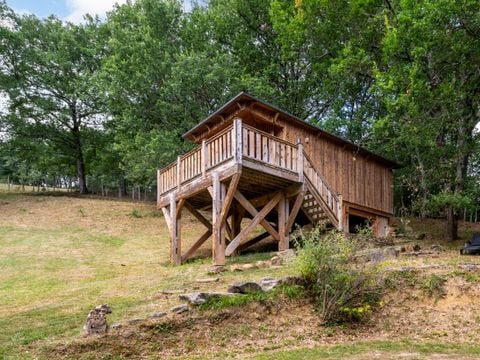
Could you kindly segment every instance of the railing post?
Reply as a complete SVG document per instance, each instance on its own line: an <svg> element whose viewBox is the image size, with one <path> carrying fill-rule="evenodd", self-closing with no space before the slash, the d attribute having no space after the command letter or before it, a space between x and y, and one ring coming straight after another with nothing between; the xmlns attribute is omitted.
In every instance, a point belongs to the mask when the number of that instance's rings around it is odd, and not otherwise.
<svg viewBox="0 0 480 360"><path fill-rule="evenodd" d="M208 159L208 155L206 141L204 138L202 141L201 157L202 159L201 169L202 173L202 178L205 178L206 176L207 165Z"/></svg>
<svg viewBox="0 0 480 360"><path fill-rule="evenodd" d="M160 201L160 198L163 191L162 186L161 175L161 171L159 168L157 171L157 205Z"/></svg>
<svg viewBox="0 0 480 360"><path fill-rule="evenodd" d="M344 226L343 221L343 198L341 194L338 194L337 212L338 224L339 222L338 229L341 231L343 231Z"/></svg>
<svg viewBox="0 0 480 360"><path fill-rule="evenodd" d="M181 156L178 156L177 159L177 189L180 190L181 182Z"/></svg>
<svg viewBox="0 0 480 360"><path fill-rule="evenodd" d="M299 180L299 182L303 183L304 181L304 161L303 144L299 142L297 145L297 168Z"/></svg>
<svg viewBox="0 0 480 360"><path fill-rule="evenodd" d="M240 118L235 118L233 122L232 141L233 146L234 158L236 163L241 164L242 162L243 137L242 134L242 123Z"/></svg>

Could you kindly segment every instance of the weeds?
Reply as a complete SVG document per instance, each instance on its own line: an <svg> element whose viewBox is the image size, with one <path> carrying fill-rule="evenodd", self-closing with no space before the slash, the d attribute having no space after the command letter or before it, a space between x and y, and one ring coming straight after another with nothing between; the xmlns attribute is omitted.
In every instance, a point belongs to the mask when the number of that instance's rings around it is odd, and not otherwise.
<svg viewBox="0 0 480 360"><path fill-rule="evenodd" d="M445 290L444 286L446 282L446 279L436 274L430 274L424 278L420 285L421 288L425 291L428 296L432 297L434 296L438 298L445 296Z"/></svg>
<svg viewBox="0 0 480 360"><path fill-rule="evenodd" d="M377 269L373 266L368 267L354 263L355 253L358 246L356 240L347 237L343 234L335 231L322 235L322 229L316 228L308 234L300 233L299 243L303 245L298 252L297 263L298 269L307 282L308 288L315 299L319 311L324 322L328 324L349 321L358 321L364 318L377 306L382 294L382 287L377 275Z"/></svg>

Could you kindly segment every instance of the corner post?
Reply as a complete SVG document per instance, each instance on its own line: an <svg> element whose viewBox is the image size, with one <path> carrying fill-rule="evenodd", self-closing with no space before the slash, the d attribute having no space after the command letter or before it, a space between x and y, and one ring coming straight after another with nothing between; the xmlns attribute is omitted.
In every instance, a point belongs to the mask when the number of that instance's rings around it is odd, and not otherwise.
<svg viewBox="0 0 480 360"><path fill-rule="evenodd" d="M344 225L343 206L343 196L340 194L338 194L337 212L338 222L338 229L341 231L345 230L344 229Z"/></svg>
<svg viewBox="0 0 480 360"><path fill-rule="evenodd" d="M220 182L218 173L215 172L212 177L213 184L212 185L212 225L213 237L212 252L214 265L219 266L225 265L225 252L226 246L225 231L225 227L221 225L221 221L220 216L225 195L225 185Z"/></svg>
<svg viewBox="0 0 480 360"><path fill-rule="evenodd" d="M177 212L176 200L175 193L170 194L170 207L171 229L170 227L171 233L171 260L172 264L176 264L177 265L181 264L181 212Z"/></svg>
<svg viewBox="0 0 480 360"><path fill-rule="evenodd" d="M236 163L241 165L242 161L243 138L242 135L242 122L240 118L235 118L233 122L232 141L234 154L233 155Z"/></svg>
<svg viewBox="0 0 480 360"><path fill-rule="evenodd" d="M163 192L162 179L161 171L159 168L157 171L157 206L160 201L161 193ZM121 191L120 192L121 194Z"/></svg>
<svg viewBox="0 0 480 360"><path fill-rule="evenodd" d="M297 167L299 182L303 183L304 181L304 157L303 144L300 142L298 142L297 147Z"/></svg>
<svg viewBox="0 0 480 360"><path fill-rule="evenodd" d="M182 175L181 168L181 156L178 156L177 159L177 189L180 190L181 184L181 173Z"/></svg>
<svg viewBox="0 0 480 360"><path fill-rule="evenodd" d="M287 220L289 216L288 211L289 213L289 203L285 193L282 193L282 196L277 206L278 218L278 229L280 240L279 238L278 250L281 251L285 250L289 248L289 235L286 233L290 230L287 227Z"/></svg>
<svg viewBox="0 0 480 360"><path fill-rule="evenodd" d="M206 176L207 165L208 159L208 155L206 141L204 138L202 141L202 147L201 151L202 161L201 168L202 174L202 178L205 178Z"/></svg>

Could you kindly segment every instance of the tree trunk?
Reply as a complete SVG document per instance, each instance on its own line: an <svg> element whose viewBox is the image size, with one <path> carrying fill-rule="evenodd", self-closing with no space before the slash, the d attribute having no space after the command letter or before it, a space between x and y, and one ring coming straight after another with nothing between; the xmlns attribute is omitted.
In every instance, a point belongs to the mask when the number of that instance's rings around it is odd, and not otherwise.
<svg viewBox="0 0 480 360"><path fill-rule="evenodd" d="M454 210L453 206L449 206L446 210L446 229L447 237L449 241L453 241L458 239L458 215Z"/></svg>
<svg viewBox="0 0 480 360"><path fill-rule="evenodd" d="M80 133L79 128L75 126L72 131L74 139L75 147L74 151L75 155L76 165L76 170L79 183L79 190L80 194L88 194L88 190L86 182L85 163L84 164L83 152L81 142Z"/></svg>

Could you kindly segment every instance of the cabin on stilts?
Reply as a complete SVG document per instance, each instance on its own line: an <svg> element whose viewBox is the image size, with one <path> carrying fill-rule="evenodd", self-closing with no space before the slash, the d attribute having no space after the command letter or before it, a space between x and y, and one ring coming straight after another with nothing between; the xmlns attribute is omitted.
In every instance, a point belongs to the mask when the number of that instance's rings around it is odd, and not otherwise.
<svg viewBox="0 0 480 360"><path fill-rule="evenodd" d="M385 237L393 210L393 178L392 169L396 167L395 163L321 129L246 93L242 92L185 134L184 138L192 141L198 145L165 168L158 171L158 190L157 207L163 211L171 236L171 259L174 264L179 264L190 258L211 237L214 265L224 265L226 256L236 254L270 236L277 242L279 251L289 248L290 234L295 223L301 224L325 222L342 231L353 232L357 226L369 222L376 236ZM205 230L188 250L183 252L181 234L181 216L184 209L188 211L205 226ZM259 225L265 232L258 234L251 231Z"/></svg>

